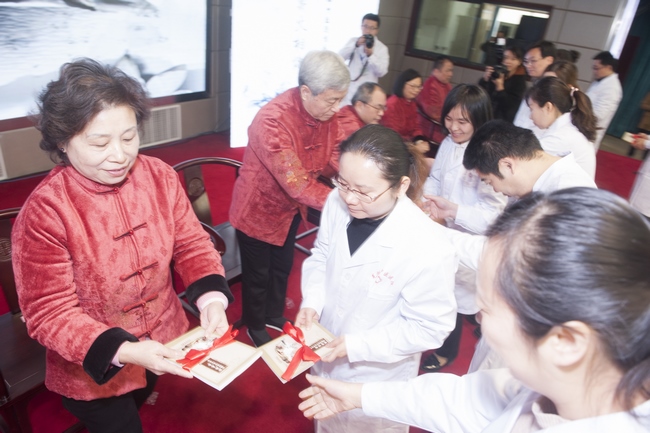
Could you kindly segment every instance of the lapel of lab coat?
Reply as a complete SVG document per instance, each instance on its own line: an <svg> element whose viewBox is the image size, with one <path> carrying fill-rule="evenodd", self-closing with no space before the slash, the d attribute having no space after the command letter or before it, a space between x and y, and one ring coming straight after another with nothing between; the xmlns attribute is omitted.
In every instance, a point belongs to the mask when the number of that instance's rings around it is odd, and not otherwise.
<svg viewBox="0 0 650 433"><path fill-rule="evenodd" d="M407 211L409 205L413 205L409 198L404 196L399 198L392 212L387 216L385 221L375 230L357 250L354 255L350 256L349 246L346 233L346 242L339 243L339 247L346 251L338 251L350 259L346 261L344 268L346 269L380 261L384 254L392 249L397 243L399 236L400 226L410 223L410 217Z"/></svg>

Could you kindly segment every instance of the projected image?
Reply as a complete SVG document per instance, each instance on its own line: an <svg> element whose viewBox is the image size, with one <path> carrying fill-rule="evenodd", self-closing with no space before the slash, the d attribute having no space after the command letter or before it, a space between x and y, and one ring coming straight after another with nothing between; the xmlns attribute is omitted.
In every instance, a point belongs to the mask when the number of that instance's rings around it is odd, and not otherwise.
<svg viewBox="0 0 650 433"><path fill-rule="evenodd" d="M326 49L338 52L352 36L361 36L361 19L367 13L377 13L380 0L360 0L352 2L348 0L285 0L278 2L263 0L233 1L232 20L231 97L231 147L247 146L247 129L259 109L278 94L298 85L298 71L300 62L308 51Z"/></svg>
<svg viewBox="0 0 650 433"><path fill-rule="evenodd" d="M201 0L21 0L0 1L0 120L26 116L35 109L35 97L47 83L58 76L59 67L64 63L79 57L90 57L101 62L115 65L140 81L153 98L174 95L180 95L206 91L206 58L207 0Z"/></svg>

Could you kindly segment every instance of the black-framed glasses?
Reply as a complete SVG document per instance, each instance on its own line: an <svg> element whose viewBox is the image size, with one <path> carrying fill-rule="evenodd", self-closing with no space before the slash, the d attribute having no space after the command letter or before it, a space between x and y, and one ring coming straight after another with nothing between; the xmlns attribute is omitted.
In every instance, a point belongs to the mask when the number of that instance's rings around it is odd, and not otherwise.
<svg viewBox="0 0 650 433"><path fill-rule="evenodd" d="M385 190L373 198L369 195L355 189L350 188L348 185L341 181L340 177L338 175L331 179L334 186L345 193L351 193L362 202L368 204L372 203L375 201L385 193L397 185L399 181L390 186Z"/></svg>
<svg viewBox="0 0 650 433"><path fill-rule="evenodd" d="M379 112L386 112L387 107L383 105L376 106L366 102L361 101L364 102L362 103L371 107Z"/></svg>

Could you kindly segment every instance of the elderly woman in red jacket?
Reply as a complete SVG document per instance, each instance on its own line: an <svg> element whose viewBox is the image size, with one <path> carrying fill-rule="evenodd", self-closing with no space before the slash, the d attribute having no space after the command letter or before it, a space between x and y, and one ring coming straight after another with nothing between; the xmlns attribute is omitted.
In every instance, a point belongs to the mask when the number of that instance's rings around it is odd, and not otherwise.
<svg viewBox="0 0 650 433"><path fill-rule="evenodd" d="M188 299L199 309L207 337L212 338L225 332L228 326L224 309L232 298L219 256L197 219L174 170L158 159L138 155L139 143L138 129L149 112L147 96L139 83L116 68L102 65L88 58L63 65L59 79L50 83L40 97L40 111L37 128L42 132L41 148L60 162L32 192L17 218L13 231L13 264L20 304L30 335L47 348L45 386L63 396L63 405L85 424L89 432L142 432L138 409L151 391L157 375L167 373L190 377L190 373L164 359L182 358L182 352L169 349L162 345L188 330L188 322L171 283L171 260L187 288Z"/></svg>
<svg viewBox="0 0 650 433"><path fill-rule="evenodd" d="M404 141L413 143L417 148L426 147L425 154L428 149L429 144L427 139L422 133L420 126L417 109L416 98L420 93L423 87L423 83L421 75L413 69L407 69L399 75L394 84L393 89L393 94L388 99L386 112L379 123L398 132Z"/></svg>

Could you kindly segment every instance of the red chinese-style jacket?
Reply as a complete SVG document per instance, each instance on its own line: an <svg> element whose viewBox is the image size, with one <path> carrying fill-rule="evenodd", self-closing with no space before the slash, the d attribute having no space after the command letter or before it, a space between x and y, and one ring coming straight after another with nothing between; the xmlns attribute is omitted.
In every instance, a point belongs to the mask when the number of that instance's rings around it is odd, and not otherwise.
<svg viewBox="0 0 650 433"><path fill-rule="evenodd" d="M31 194L17 218L12 232L13 264L20 304L30 335L46 347L46 386L54 392L77 400L89 400L119 395L145 386L145 368L129 364L120 369L109 364L121 343L147 338L164 343L187 331L188 322L172 286L169 264L172 260L186 287L212 277L225 281L220 258L197 219L174 170L158 159L139 155L127 179L119 186L101 185L85 177L70 166L59 166L53 169ZM224 291L232 298L226 286Z"/></svg>
<svg viewBox="0 0 650 433"><path fill-rule="evenodd" d="M405 141L412 141L417 137L422 135L418 119L417 106L415 101L410 101L392 94L388 99L386 111L380 122L384 126L391 128L400 134Z"/></svg>
<svg viewBox="0 0 650 433"><path fill-rule="evenodd" d="M338 145L345 137L335 116L325 122L317 121L304 109L298 87L283 92L259 110L248 130L249 141L244 156L240 174L235 183L229 217L232 225L249 236L270 244L280 246L284 244L293 218L299 211L305 219L307 207L321 209L331 189L317 181L318 175L333 176L338 169Z"/></svg>
<svg viewBox="0 0 650 433"><path fill-rule="evenodd" d="M346 138L364 126L365 126L365 122L361 119L352 105L346 105L339 111L338 116L338 120L341 127Z"/></svg>
<svg viewBox="0 0 650 433"><path fill-rule="evenodd" d="M441 118L441 114L444 102L452 87L448 82L447 84L440 82L435 76L432 75L426 80L422 90L416 99L417 104L428 116L444 124ZM424 117L418 114L421 129L426 137L440 143L445 138L446 134L442 128L434 127L433 123L428 120Z"/></svg>

